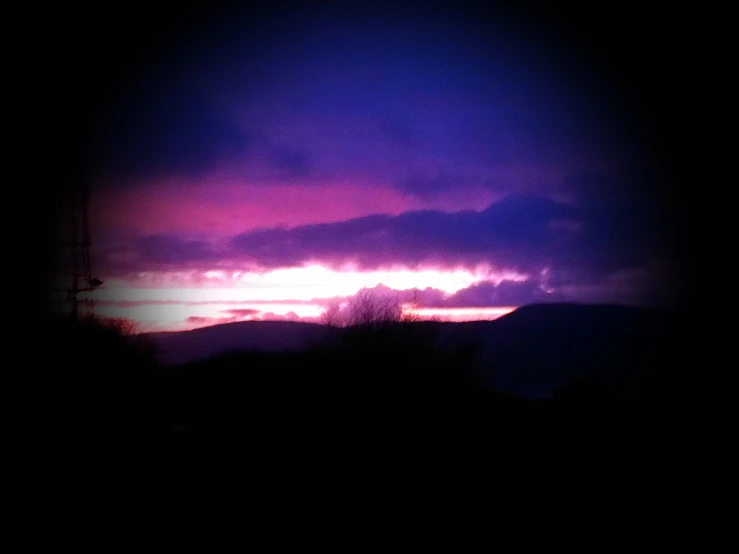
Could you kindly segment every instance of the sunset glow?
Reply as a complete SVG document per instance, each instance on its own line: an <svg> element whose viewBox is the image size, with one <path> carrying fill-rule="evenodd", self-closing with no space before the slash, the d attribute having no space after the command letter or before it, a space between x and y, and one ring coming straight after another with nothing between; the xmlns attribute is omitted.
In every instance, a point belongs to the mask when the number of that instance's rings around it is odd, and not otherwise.
<svg viewBox="0 0 739 554"><path fill-rule="evenodd" d="M141 329L177 329L250 319L317 320L325 308L369 288L395 294L403 303L416 293L424 314L460 320L494 317L517 306L545 302L649 303L655 291L667 298L664 275L671 273L669 239L659 231L662 202L651 192L658 176L647 153L634 146L644 139L643 126L621 102L615 104L600 93L605 83L535 35L521 41L505 25L493 32L454 18L400 18L397 25L347 14L345 18L300 19L266 33L203 36L196 52L184 47L174 65L154 56L146 71L127 74L99 103L84 151L88 181L91 272L105 284L92 294L98 314L131 318Z"/></svg>
<svg viewBox="0 0 739 554"><path fill-rule="evenodd" d="M318 265L290 268L259 272L211 270L203 271L160 273L140 273L129 280L111 279L105 286L94 293L95 300L136 302L147 301L215 302L229 301L306 300L352 295L362 288L371 288L381 285L397 290L434 288L450 294L485 280L497 284L504 281L525 282L529 276L514 271L496 272L488 266L481 266L472 271L462 269L449 271L428 269L416 271L404 269L365 272L355 271L337 271Z"/></svg>
<svg viewBox="0 0 739 554"><path fill-rule="evenodd" d="M452 321L457 322L481 320L493 320L514 311L517 307L467 307L465 308L423 308L418 310L418 315L422 318L437 318L443 321Z"/></svg>
<svg viewBox="0 0 739 554"><path fill-rule="evenodd" d="M414 270L402 269L368 272L352 270L338 271L316 264L303 267L258 272L214 270L164 273L142 272L127 280L111 279L104 286L87 295L98 302L97 312L104 316L124 317L133 321L143 330L179 330L220 322L256 319L285 319L316 321L331 301L342 300L355 294L361 289L380 287L400 291L431 289L444 298L481 282L500 284L504 282L523 283L529 276L512 271L495 271L488 265L482 265L474 270ZM511 308L424 308L420 313L425 317L438 316L456 321L496 317Z"/></svg>
<svg viewBox="0 0 739 554"><path fill-rule="evenodd" d="M695 149L730 145L697 124L728 120L728 108L712 117L731 66L710 63L729 50L695 35L708 28L717 39L729 37L698 12L726 22L716 10L598 3L390 2L293 2L47 3L9 22L8 53L20 71L8 78L13 129L6 184L7 264L21 309L6 308L11 334L6 375L26 374L34 381L17 422L32 421L27 442L40 445L41 468L19 484L42 487L25 495L49 522L30 513L31 532L56 544L165 548L175 553L195 547L258 553L496 552L509 543L554 546L561 542L644 544L644 538L666 548L678 518L696 524L683 481L697 472L680 468L695 410L683 387L708 377L716 364L698 339L717 326L708 316L703 278L710 273L719 292L721 263L704 228L733 220L699 216L703 204L730 207L731 172L714 179L709 171L725 160L715 156L698 165ZM16 202L15 191L30 193L30 201ZM14 312L32 317L21 325Z"/></svg>

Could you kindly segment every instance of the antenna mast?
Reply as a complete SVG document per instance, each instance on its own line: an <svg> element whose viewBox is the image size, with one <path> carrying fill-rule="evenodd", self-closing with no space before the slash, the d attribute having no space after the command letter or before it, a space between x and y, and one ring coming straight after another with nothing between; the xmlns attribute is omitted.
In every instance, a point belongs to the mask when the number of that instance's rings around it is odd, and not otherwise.
<svg viewBox="0 0 739 554"><path fill-rule="evenodd" d="M67 227L63 236L62 244L63 256L63 287L61 291L65 293L64 301L69 304L70 316L75 320L94 317L94 302L92 298L86 297L80 293L90 292L102 285L102 281L92 277L90 258L90 235L88 221L88 210L89 190L85 180L81 179L70 190L63 206L64 211L62 221L67 221Z"/></svg>

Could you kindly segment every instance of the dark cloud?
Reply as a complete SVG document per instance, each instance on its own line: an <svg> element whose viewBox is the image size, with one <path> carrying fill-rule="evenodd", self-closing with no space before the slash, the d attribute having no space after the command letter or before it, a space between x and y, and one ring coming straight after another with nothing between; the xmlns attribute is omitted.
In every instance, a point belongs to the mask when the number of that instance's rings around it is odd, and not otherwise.
<svg viewBox="0 0 739 554"><path fill-rule="evenodd" d="M577 218L577 211L570 206L535 197L509 197L480 212L468 211L452 213L433 211L408 212L397 216L374 215L336 223L310 225L289 229L272 229L245 233L233 239L233 248L238 253L268 267L289 266L312 260L338 264L350 261L357 263L364 269L373 269L398 264L414 267L422 263L435 263L443 266L472 265L482 262L490 262L510 269L531 270L546 262L562 248L561 239L571 231L552 229L550 221Z"/></svg>
<svg viewBox="0 0 739 554"><path fill-rule="evenodd" d="M395 295L401 303L415 301L423 308L443 308L517 306L532 303L557 302L566 300L566 296L546 286L546 281L538 275L534 275L524 282L505 280L500 282L484 281L462 289L452 294L431 287L424 289L412 289L397 291L381 285L369 290L377 294L387 295Z"/></svg>
<svg viewBox="0 0 739 554"><path fill-rule="evenodd" d="M577 205L559 203L547 198L532 196L509 196L480 212L468 211L457 212L423 211L407 212L397 216L375 215L340 222L251 231L234 237L225 251L216 251L203 241L178 239L174 236L152 236L140 238L133 243L134 267L163 269L202 268L227 259L242 269L245 265L270 269L295 266L310 262L339 266L352 262L364 270L405 266L472 267L485 262L499 269L515 270L533 276L527 283L482 283L459 292L454 298L440 297L433 291L422 292L432 304L449 306L508 305L568 298L593 298L600 286L608 298L628 298L630 289L656 290L648 285L650 274L642 271L667 256L650 217L655 206L623 193L613 181L593 176L581 176L568 182L573 191L580 191ZM670 269L668 263L660 268L661 274L668 274Z"/></svg>
<svg viewBox="0 0 739 554"><path fill-rule="evenodd" d="M271 149L268 155L268 162L271 167L292 177L308 177L311 173L311 166L306 153L298 150L284 147L276 147Z"/></svg>
<svg viewBox="0 0 739 554"><path fill-rule="evenodd" d="M574 194L580 208L582 228L577 245L577 259L572 261L581 271L607 273L623 268L639 267L654 261L673 255L675 229L670 226L669 196L661 193L659 174L640 168L625 173L617 177L611 177L598 173L578 174L568 177L563 184L564 189Z"/></svg>
<svg viewBox="0 0 739 554"><path fill-rule="evenodd" d="M246 317L255 315L260 313L260 310L252 309L229 309L227 310L222 310L222 313L227 313L233 316L238 317Z"/></svg>
<svg viewBox="0 0 739 554"><path fill-rule="evenodd" d="M266 163L300 177L312 166L297 146L320 144L322 152L312 152L311 163L325 155L328 164L353 173L382 166L392 181L402 181L405 171L394 164L408 160L411 152L424 160L465 168L470 159L482 164L551 162L566 163L586 152L589 157L603 155L589 148L613 132L595 116L605 110L594 96L594 85L603 86L587 69L568 60L558 44L547 44L542 35L516 36L510 21L482 24L460 11L434 15L426 8L423 13L393 13L393 24L384 17L324 17L309 9L310 19L281 20L247 34L232 21L217 32L179 45L181 59L153 64L120 89L104 111L91 141L91 159L110 175L144 177L160 174L199 174L222 161L229 165L250 156L261 141L250 123L245 131L246 114L257 114L258 128L269 133L282 129L282 146L275 145ZM411 178L407 186L413 193L444 186L448 178ZM344 137L351 146L333 144L323 149L326 135ZM363 126L374 121L383 140ZM338 145L349 150L343 157L336 154Z"/></svg>
<svg viewBox="0 0 739 554"><path fill-rule="evenodd" d="M134 247L137 254L139 262L149 265L161 264L166 265L201 261L213 259L216 254L206 242L195 240L184 240L174 236L166 235L153 235L135 239Z"/></svg>
<svg viewBox="0 0 739 554"><path fill-rule="evenodd" d="M193 82L182 79L167 80L168 75L164 73L121 91L116 99L107 107L99 121L88 148L89 164L97 173L115 181L178 175L200 175L216 166L218 162L242 157L253 149L259 138L242 129L232 115L220 113L212 101Z"/></svg>
<svg viewBox="0 0 739 554"><path fill-rule="evenodd" d="M399 188L404 191L415 195L419 197L429 197L440 193L451 192L456 188L462 186L466 186L474 182L469 178L464 176L448 174L443 172L439 172L434 175L429 177L421 173L416 173L405 179L399 181Z"/></svg>
<svg viewBox="0 0 739 554"><path fill-rule="evenodd" d="M552 276L549 269L530 276L526 281L503 280L499 282L483 281L462 289L452 294L434 288L397 290L381 285L366 290L381 297L396 298L400 303L415 302L422 308L482 308L486 307L519 306L537 303L577 302L582 303L610 303L670 307L669 280L663 275L654 275L653 268L644 267L637 270L620 271L604 276L575 274ZM346 299L342 298L326 304L339 304Z"/></svg>
<svg viewBox="0 0 739 554"><path fill-rule="evenodd" d="M216 318L196 316L190 316L185 320L189 323L201 324L208 323L212 323L220 321L220 318Z"/></svg>
<svg viewBox="0 0 739 554"><path fill-rule="evenodd" d="M108 275L122 275L133 272L157 270L177 270L195 268L200 264L218 259L220 255L205 241L187 239L172 235L149 235L141 237L136 237L99 251L95 258L96 272Z"/></svg>
<svg viewBox="0 0 739 554"><path fill-rule="evenodd" d="M234 237L228 250L216 251L205 241L184 239L171 235L156 235L137 238L130 245L118 247L99 260L101 268L133 270L194 268L205 263L229 259L266 268L288 267L314 260L329 264L357 263L362 269L375 269L398 264L413 268L425 262L443 267L473 265L486 261L509 269L534 270L557 254L572 231L565 228L552 228L552 222L577 218L577 211L570 206L535 197L509 197L481 212L467 211L451 213L436 211L407 212L397 216L373 215L335 223L309 225L288 229L277 228L253 231ZM126 262L116 262L111 256L127 255Z"/></svg>
<svg viewBox="0 0 739 554"><path fill-rule="evenodd" d="M422 307L437 307L444 306L450 295L441 290L428 287L425 289L412 289L400 291L397 291L399 300L404 303L411 302L416 302Z"/></svg>
<svg viewBox="0 0 739 554"><path fill-rule="evenodd" d="M390 114L380 118L380 127L391 141L398 147L409 150L413 148L414 144L414 134L410 124L406 118L402 118L394 114Z"/></svg>
<svg viewBox="0 0 739 554"><path fill-rule="evenodd" d="M443 306L450 307L517 306L532 303L563 301L562 295L552 291L547 292L539 279L533 278L525 282L504 281L500 283L482 282L461 290L444 301Z"/></svg>
<svg viewBox="0 0 739 554"><path fill-rule="evenodd" d="M503 281L498 283L490 281L485 281L460 290L451 294L435 288L395 290L383 285L367 289L362 289L382 298L396 299L401 303L416 302L421 308L444 308L518 306L530 303L561 301L563 296L552 291L546 292L543 287L541 279L535 277L525 282ZM339 304L346 299L334 299L333 304Z"/></svg>

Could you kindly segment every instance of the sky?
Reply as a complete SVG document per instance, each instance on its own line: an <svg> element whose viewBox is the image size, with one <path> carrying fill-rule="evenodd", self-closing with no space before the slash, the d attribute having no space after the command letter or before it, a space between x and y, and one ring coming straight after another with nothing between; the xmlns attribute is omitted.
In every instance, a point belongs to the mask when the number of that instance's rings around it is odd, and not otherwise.
<svg viewBox="0 0 739 554"><path fill-rule="evenodd" d="M249 319L320 320L322 311L367 288L394 295L402 302L417 301L425 314L456 321L493 318L522 305L541 302L613 303L669 307L676 274L666 200L659 192L664 173L652 128L637 115L632 93L599 50L591 51L554 21L508 19L459 8L415 10L340 10L334 7L260 14L226 13L171 32L119 78L98 112L86 142L92 271L105 285L93 293L98 315L131 318L141 331L180 330Z"/></svg>

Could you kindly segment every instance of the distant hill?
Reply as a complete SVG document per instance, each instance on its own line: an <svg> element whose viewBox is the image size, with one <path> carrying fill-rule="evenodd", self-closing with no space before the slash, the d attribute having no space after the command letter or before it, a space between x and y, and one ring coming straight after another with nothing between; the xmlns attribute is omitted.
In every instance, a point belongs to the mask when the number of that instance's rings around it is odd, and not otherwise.
<svg viewBox="0 0 739 554"><path fill-rule="evenodd" d="M681 363L680 349L684 344L684 319L677 314L658 310L612 305L543 304L525 306L495 321L487 322L477 330L482 348L480 358L481 368L492 385L507 392L530 398L545 398L575 377L593 376L606 381L617 395L624 397L647 394L663 369Z"/></svg>
<svg viewBox="0 0 739 554"><path fill-rule="evenodd" d="M527 398L546 398L575 377L594 376L607 382L615 393L623 397L648 394L663 368L680 362L678 347L683 343L682 320L678 315L664 311L612 305L538 304L524 306L496 320L458 323L440 322L424 323L436 327L439 347L454 347L465 344L476 345L480 372L484 381L499 390ZM296 322L265 321L229 323L185 332L149 334L159 348L162 363L174 365L202 359L225 352L239 350L298 351L329 339L329 329L322 325Z"/></svg>
<svg viewBox="0 0 739 554"><path fill-rule="evenodd" d="M159 361L167 365L175 365L203 359L225 352L241 350L284 351L302 350L312 344L325 340L328 335L328 329L322 325L311 323L279 321L247 321L243 322L228 323L196 329L191 331L151 333L147 335L154 341L159 353Z"/></svg>

